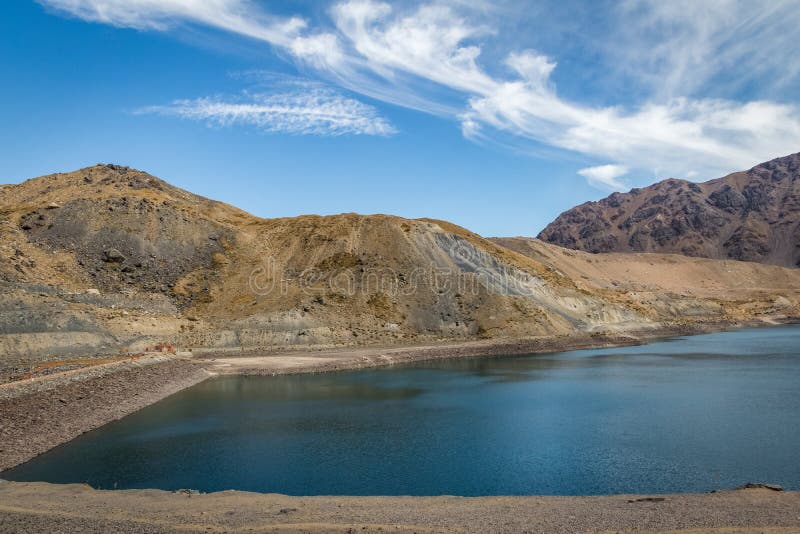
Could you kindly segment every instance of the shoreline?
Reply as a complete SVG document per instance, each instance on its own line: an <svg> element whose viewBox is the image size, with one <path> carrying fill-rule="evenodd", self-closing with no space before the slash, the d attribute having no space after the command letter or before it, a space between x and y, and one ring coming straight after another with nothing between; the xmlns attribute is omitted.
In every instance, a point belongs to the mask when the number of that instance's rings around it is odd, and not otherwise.
<svg viewBox="0 0 800 534"><path fill-rule="evenodd" d="M204 495L192 490L166 491L154 489L96 490L87 485L5 481L0 471L0 532L38 531L59 532L228 532L233 531L335 533L370 532L628 532L671 532L684 534L757 532L779 534L800 531L800 491L775 491L763 488L717 491L705 493L579 496L495 496L473 497L435 496L292 496L228 490ZM720 323L667 327L645 332L506 340L471 341L436 345L349 348L231 355L163 356L100 365L0 386L0 469L8 469L109 422L119 419L216 375L275 375L340 371L405 364L432 359L484 357L557 352L593 348L638 345L677 336L711 333L758 326L780 326L797 322L793 319L756 322Z"/></svg>
<svg viewBox="0 0 800 534"><path fill-rule="evenodd" d="M526 338L450 341L434 344L375 346L359 346L318 349L308 349L296 348L276 351L250 350L238 352L204 352L194 357L194 361L203 361L207 371L215 375L258 375L277 376L291 374L324 373L403 365L423 361L464 358L487 358L643 345L662 339L724 332L746 328L764 328L785 326L800 323L800 319L793 317L780 317L767 320L742 321L736 323L718 322L687 325L664 326L650 329L558 336L546 336Z"/></svg>
<svg viewBox="0 0 800 534"><path fill-rule="evenodd" d="M650 330L520 339L473 340L454 343L376 347L365 346L318 350L299 350L275 352L249 351L234 354L210 352L192 356L154 356L99 365L0 385L0 479L3 472L97 428L136 412L186 388L218 375L252 375L273 376L296 374L336 372L408 364L421 361L479 357L494 357L640 345L671 337L721 332L740 328L778 326L795 323L798 319L782 317L769 320L666 326Z"/></svg>
<svg viewBox="0 0 800 534"><path fill-rule="evenodd" d="M203 381L211 375L200 367L178 359L155 358L151 361L118 364L110 368L70 371L29 382L7 384L0 387L0 479L2 472L72 440L85 433L138 411L188 387Z"/></svg>
<svg viewBox="0 0 800 534"><path fill-rule="evenodd" d="M774 491L762 488L721 491L703 494L625 495L564 497L555 496L489 497L349 497L327 496L300 497L232 491L203 494L183 490L172 492L157 490L95 490L85 485L0 482L0 531L95 532L294 532L327 533L382 532L413 533L494 532L680 532L685 534L758 532L772 534L797 532L800 525L800 492Z"/></svg>

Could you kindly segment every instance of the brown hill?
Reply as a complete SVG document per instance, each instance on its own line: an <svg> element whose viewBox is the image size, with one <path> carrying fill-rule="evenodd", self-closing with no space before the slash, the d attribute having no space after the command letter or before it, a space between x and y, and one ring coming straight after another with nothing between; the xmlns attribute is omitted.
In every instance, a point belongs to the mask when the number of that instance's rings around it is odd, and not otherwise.
<svg viewBox="0 0 800 534"><path fill-rule="evenodd" d="M699 321L717 318L724 321L734 321L790 311L800 293L800 270L747 262L686 257L678 255L650 253L589 253L567 249L532 238L493 238L496 243L532 258L573 281L579 289L614 300L623 299L625 303L656 321L673 320Z"/></svg>
<svg viewBox="0 0 800 534"><path fill-rule="evenodd" d="M761 164L749 170L699 184L677 179L670 179L627 193L615 193L597 202L588 202L563 213L540 233L539 239L564 247L591 252L651 252L676 253L689 256L750 261L792 267L800 266L800 153Z"/></svg>
<svg viewBox="0 0 800 534"><path fill-rule="evenodd" d="M632 332L691 322L725 321L798 315L800 271L742 263L693 260L671 256L623 257L600 260L533 240L493 242L445 221L411 220L385 215L306 216L264 220L227 205L190 194L145 173L113 165L100 165L70 173L45 176L0 190L0 375L27 369L34 359L114 355L120 350L138 351L162 341L186 348L225 350L396 344L483 338L512 338L604 332ZM651 269L678 282L653 289ZM723 280L709 280L724 272Z"/></svg>
<svg viewBox="0 0 800 534"><path fill-rule="evenodd" d="M555 275L540 264L449 223L378 215L309 216L266 220L186 192L139 171L112 165L100 165L71 173L45 176L0 190L0 281L3 285L0 322L5 354L23 354L140 348L163 338L181 345L225 348L406 342L424 339L538 335L647 323L637 313L576 290L570 280Z"/></svg>

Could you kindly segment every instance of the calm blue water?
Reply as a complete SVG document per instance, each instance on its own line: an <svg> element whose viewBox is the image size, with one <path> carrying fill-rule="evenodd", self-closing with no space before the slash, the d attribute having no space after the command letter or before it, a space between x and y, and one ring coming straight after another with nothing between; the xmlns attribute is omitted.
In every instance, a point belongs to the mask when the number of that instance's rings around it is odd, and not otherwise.
<svg viewBox="0 0 800 534"><path fill-rule="evenodd" d="M226 377L210 380L79 438L1 476L11 480L88 483L101 488L191 488L207 491L232 489L291 494L393 494L436 495L548 494L569 495L625 493L701 492L764 480L800 490L800 326L789 326L673 339L640 347L579 351L542 355L437 362L397 368L335 374L282 377Z"/></svg>

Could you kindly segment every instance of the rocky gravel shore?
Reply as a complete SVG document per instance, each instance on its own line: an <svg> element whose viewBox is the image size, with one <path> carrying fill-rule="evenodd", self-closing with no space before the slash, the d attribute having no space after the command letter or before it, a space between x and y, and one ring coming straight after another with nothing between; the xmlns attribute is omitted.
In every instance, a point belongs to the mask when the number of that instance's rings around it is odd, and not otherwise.
<svg viewBox="0 0 800 534"><path fill-rule="evenodd" d="M0 386L0 470L11 468L79 435L129 414L207 378L208 374L201 366L189 360L164 357L146 359L103 365L36 379Z"/></svg>
<svg viewBox="0 0 800 534"><path fill-rule="evenodd" d="M303 497L231 491L203 494L189 491L169 492L153 490L99 491L84 485L0 482L0 532L121 532L140 533L191 532L283 532L338 533L393 532L401 533L506 532L522 533L589 532L665 532L734 534L747 532L774 534L800 532L800 492L781 492L762 488L715 492L710 494L640 495L621 495L586 497L358 497L315 496Z"/></svg>

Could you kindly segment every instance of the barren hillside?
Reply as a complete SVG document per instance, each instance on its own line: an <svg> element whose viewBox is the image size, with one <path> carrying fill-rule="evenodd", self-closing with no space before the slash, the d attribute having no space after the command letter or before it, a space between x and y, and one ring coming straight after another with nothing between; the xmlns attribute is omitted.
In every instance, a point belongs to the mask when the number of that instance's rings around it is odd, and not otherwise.
<svg viewBox="0 0 800 534"><path fill-rule="evenodd" d="M573 280L580 289L614 300L620 299L654 320L664 320L670 317L688 322L716 317L726 321L744 320L754 317L796 313L800 289L800 270L740 261L694 258L673 254L639 253L605 253L595 254L566 249L536 239L519 237L515 238L494 238L495 242L529 257Z"/></svg>
<svg viewBox="0 0 800 534"><path fill-rule="evenodd" d="M727 321L798 314L799 271L734 262L708 262L665 256L610 256L600 259L527 240L488 240L448 222L377 215L304 216L284 219L260 219L235 208L182 191L148 174L115 165L99 165L74 172L42 177L0 189L0 346L6 377L30 368L30 361L55 357L80 367L83 358L139 351L163 342L187 349L229 350L414 343L435 341L565 335L606 331L629 332L694 321Z"/></svg>
<svg viewBox="0 0 800 534"><path fill-rule="evenodd" d="M749 170L699 184L682 180L670 179L627 193L615 193L597 202L587 202L563 213L540 233L539 239L564 247L591 252L651 252L674 253L697 257L743 260L790 267L800 266L800 152L761 164Z"/></svg>

